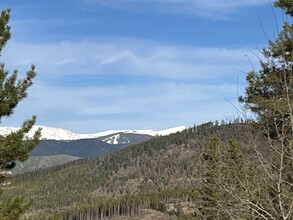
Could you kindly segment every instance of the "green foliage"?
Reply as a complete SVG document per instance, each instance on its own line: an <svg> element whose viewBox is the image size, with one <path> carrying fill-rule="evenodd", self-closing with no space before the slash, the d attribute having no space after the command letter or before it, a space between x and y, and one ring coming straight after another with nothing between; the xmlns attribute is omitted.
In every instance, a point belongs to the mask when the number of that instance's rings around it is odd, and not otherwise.
<svg viewBox="0 0 293 220"><path fill-rule="evenodd" d="M220 142L219 138L215 136L210 139L205 146L203 157L203 161L206 166L206 171L203 177L203 182L202 186L200 190L201 198L201 205L199 209L201 215L210 220L224 218L219 216L223 216L222 215L220 206L222 206L219 201L222 201L222 191L218 190L220 182L221 174L221 170L220 163L221 157L220 146Z"/></svg>
<svg viewBox="0 0 293 220"><path fill-rule="evenodd" d="M0 20L0 55L4 46L10 38L11 37L10 26L8 24L10 17L10 10L2 10Z"/></svg>
<svg viewBox="0 0 293 220"><path fill-rule="evenodd" d="M278 7L282 8L286 13L292 16L293 16L293 5L292 0L279 0L275 1L275 6Z"/></svg>
<svg viewBox="0 0 293 220"><path fill-rule="evenodd" d="M245 104L245 107L257 115L258 129L265 134L267 140L263 143L254 143L255 139L251 140L250 146L255 152L256 156L254 159L250 154L250 159L244 157L239 153L237 157L242 160L235 163L226 163L225 176L230 177L225 181L224 188L235 199L235 203L244 210L247 210L245 216L257 217L261 219L292 219L293 187L292 171L293 167L292 161L293 155L293 113L292 109L293 99L293 26L292 22L285 22L282 29L278 34L277 39L268 41L268 47L263 49L262 53L265 59L260 61L261 70L248 73L247 78L248 85L246 89L246 93L244 97L239 97L240 101ZM282 8L292 19L293 13L293 4L292 0L280 0L275 2L276 6ZM228 151L228 159L235 157ZM230 144L231 150L237 149ZM238 163L244 164L239 168ZM232 167L238 171L233 171Z"/></svg>
<svg viewBox="0 0 293 220"><path fill-rule="evenodd" d="M24 122L22 126L18 131L0 139L0 156L1 160L0 165L0 169L3 170L8 166L6 165L16 160L21 161L27 160L28 154L39 142L40 132L38 131L32 139L28 140L24 140L25 136L32 127L35 122L35 117L32 118L34 119Z"/></svg>
<svg viewBox="0 0 293 220"><path fill-rule="evenodd" d="M195 212L195 216L200 219L206 219L210 220L215 219L235 219L235 218L239 219L247 217L243 210L243 206L236 205L238 201L236 197L234 197L235 190L237 190L237 194L244 190L242 189L245 184L243 180L249 175L245 175L246 165L243 160L244 155L242 151L241 147L235 139L232 139L227 143L222 142L218 136L214 136L207 141L203 154L203 164L205 168L205 172L203 176L203 182L198 191L198 197L196 197L194 201L197 205L199 209Z"/></svg>
<svg viewBox="0 0 293 220"><path fill-rule="evenodd" d="M268 194L268 190L264 183L260 181L261 175L258 168L260 164L252 156L248 149L241 144L235 139L231 139L227 142L223 142L218 136L214 136L207 141L203 155L203 163L205 170L203 177L203 182L201 186L198 190L198 195L193 200L198 208L195 213L196 219L206 219L210 220L215 219L257 219L259 213L255 212L255 208L252 204L262 203L262 205L267 205L263 200ZM251 133L251 139L253 136Z"/></svg>
<svg viewBox="0 0 293 220"><path fill-rule="evenodd" d="M24 137L30 131L36 120L34 115L31 120L25 121L17 132L11 134L5 137L0 137L0 186L6 181L9 176L4 171L13 168L16 160L23 161L27 159L29 153L39 142L40 134L40 130L37 131L31 140ZM8 117L12 115L14 110L20 101L27 97L27 89L32 85L32 81L36 74L34 66L28 71L24 79L18 79L17 73L16 69L11 75L5 68L5 66L2 62L0 65L0 122L4 117ZM11 199L7 201L1 202L0 215L0 219L7 220L12 220L19 219L20 215L23 214L28 206L21 198L17 198L15 199ZM9 23L10 15L10 10L2 10L0 20L0 54L11 36Z"/></svg>
<svg viewBox="0 0 293 220"><path fill-rule="evenodd" d="M20 219L21 215L25 213L31 204L29 203L31 202L25 202L23 198L17 197L19 198L11 199L9 200L2 203L1 202L0 211L0 219L3 220L16 220Z"/></svg>
<svg viewBox="0 0 293 220"><path fill-rule="evenodd" d="M259 61L261 68L259 71L252 71L248 73L246 79L248 83L244 96L239 97L239 101L245 104L245 107L255 113L259 123L262 127L270 130L269 132L272 137L277 136L280 129L284 129L284 133L290 133L292 114L293 94L293 42L293 27L292 23L286 22L283 25L283 29L279 32L278 36L274 41L270 40L268 43L268 47L263 49L262 52L264 59ZM282 8L292 17L293 2L290 0L282 0L276 1L276 5Z"/></svg>

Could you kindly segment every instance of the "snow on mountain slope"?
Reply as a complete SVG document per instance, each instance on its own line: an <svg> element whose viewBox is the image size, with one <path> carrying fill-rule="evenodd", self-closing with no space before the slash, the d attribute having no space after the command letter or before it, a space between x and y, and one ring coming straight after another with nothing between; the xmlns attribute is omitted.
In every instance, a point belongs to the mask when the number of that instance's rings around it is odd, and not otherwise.
<svg viewBox="0 0 293 220"><path fill-rule="evenodd" d="M174 133L180 132L188 128L189 127L183 126L178 126L180 127L176 127L163 130L133 130L129 132L129 133L144 134L152 136L164 136ZM127 134L128 132L128 131L126 132Z"/></svg>
<svg viewBox="0 0 293 220"><path fill-rule="evenodd" d="M89 135L96 137L101 137L110 135L120 133L126 133L141 134L153 136L163 136L178 132L180 132L188 128L189 127L183 126L178 126L180 127L169 128L171 129L159 130L111 130L97 133L91 134Z"/></svg>
<svg viewBox="0 0 293 220"><path fill-rule="evenodd" d="M32 137L34 133L38 128L42 128L42 134L41 139L54 140L69 140L88 139L102 137L112 135L115 137L106 139L109 140L116 140L119 136L115 135L115 134L119 133L138 134L143 134L153 136L163 136L178 132L180 132L187 128L188 127L182 126L168 129L164 130L157 130L159 131L153 130L112 130L101 132L90 134L76 134L64 129L59 128L55 128L44 126L34 126L32 130L32 131L29 132L28 137ZM4 136L8 135L13 132L17 131L18 128L14 127L0 127L0 135Z"/></svg>
<svg viewBox="0 0 293 220"><path fill-rule="evenodd" d="M118 144L119 143L118 140L120 138L120 134L115 134L112 136L104 139L103 141L109 144Z"/></svg>
<svg viewBox="0 0 293 220"><path fill-rule="evenodd" d="M32 137L36 130L40 128L42 129L42 134L41 139L45 139L60 140L75 140L79 139L79 135L73 133L67 130L59 128L55 128L44 126L34 126L32 130L29 132L28 137ZM17 131L20 128L12 127L0 127L0 135L6 136L13 132Z"/></svg>

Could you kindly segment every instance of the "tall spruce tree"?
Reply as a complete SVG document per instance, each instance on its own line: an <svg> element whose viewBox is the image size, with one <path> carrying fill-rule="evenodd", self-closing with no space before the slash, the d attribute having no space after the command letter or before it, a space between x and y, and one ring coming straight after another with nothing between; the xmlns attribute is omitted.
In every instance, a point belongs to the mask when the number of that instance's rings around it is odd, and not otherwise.
<svg viewBox="0 0 293 220"><path fill-rule="evenodd" d="M198 189L198 194L199 196L195 201L198 208L194 214L197 219L204 219L211 220L215 219L219 220L238 219L253 219L255 216L252 208L247 205L244 201L247 197L250 198L257 185L254 180L256 176L254 170L249 170L248 161L244 159L244 156L240 145L236 140L232 139L227 143L222 142L219 137L214 136L206 143L203 155L203 164L205 167L205 172L203 176L203 180L202 187ZM246 193L249 189L250 193Z"/></svg>
<svg viewBox="0 0 293 220"><path fill-rule="evenodd" d="M255 150L255 155L245 156L237 142L231 140L228 146L221 144L218 139L212 138L205 147L204 154L206 169L203 185L199 193L202 197L199 201L199 217L206 219L265 219L286 220L293 219L293 113L293 26L292 22L293 10L293 0L277 0L274 5L283 9L287 16L287 20L284 24L276 39L268 41L268 47L262 50L265 60L260 60L260 70L248 73L247 78L248 84L244 96L238 98L248 109L255 113L261 135L255 133L251 134L250 147ZM266 138L262 137L264 133Z"/></svg>
<svg viewBox="0 0 293 220"><path fill-rule="evenodd" d="M205 167L206 171L203 176L203 182L202 186L199 191L199 198L197 202L199 207L195 215L199 219L205 219L209 220L218 219L229 219L225 213L224 207L226 202L224 198L226 193L225 191L220 188L221 179L222 173L222 149L220 138L215 136L209 139L205 145L204 151L202 156L202 160Z"/></svg>
<svg viewBox="0 0 293 220"><path fill-rule="evenodd" d="M263 187L258 189L261 200L249 199L242 200L251 208L254 208L263 219L293 219L293 179L292 175L293 165L293 26L292 22L293 10L293 0L279 0L275 2L275 6L280 7L287 15L281 31L278 34L277 39L268 41L268 47L263 49L262 53L265 59L260 61L261 70L248 73L247 77L248 85L245 92L245 96L238 99L249 109L256 114L258 127L266 134L267 140L267 154L259 150L259 146L254 145L261 167L262 172L259 173L259 180L264 182L267 190L263 191Z"/></svg>
<svg viewBox="0 0 293 220"><path fill-rule="evenodd" d="M38 144L40 136L40 130L36 131L32 139L26 138L26 134L31 130L35 122L36 118L34 115L31 119L24 122L19 130L5 137L0 137L0 185L1 187L10 176L5 170L10 169L15 165L15 161L22 161L26 160L30 151ZM27 89L33 84L33 80L36 74L34 65L28 70L24 79L18 79L17 70L14 70L11 75L5 68L4 63L0 63L0 123L3 118L11 116L20 101L27 97ZM19 219L20 215L25 211L29 203L24 201L20 198L16 198L8 201L1 201L1 190L0 193L0 220L14 220ZM10 26L8 25L10 17L10 10L2 10L0 17L0 57L4 47L11 36Z"/></svg>
<svg viewBox="0 0 293 220"><path fill-rule="evenodd" d="M293 26L289 19L293 16L293 0L280 0L275 2L275 5L282 8L289 16L286 22L284 22L282 30L279 33L277 39L268 41L268 47L263 49L262 53L265 59L260 61L261 70L249 72L246 78L248 84L245 96L239 97L240 102L244 103L246 107L256 114L259 124L268 130L272 138L277 136L281 133L291 135L293 126L292 124L293 118L292 110L293 98L293 48Z"/></svg>

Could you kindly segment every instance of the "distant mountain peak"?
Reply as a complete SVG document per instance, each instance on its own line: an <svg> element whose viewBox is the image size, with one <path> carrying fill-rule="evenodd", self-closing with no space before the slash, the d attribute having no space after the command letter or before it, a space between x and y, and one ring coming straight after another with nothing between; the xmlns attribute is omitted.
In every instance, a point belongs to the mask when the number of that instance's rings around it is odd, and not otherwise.
<svg viewBox="0 0 293 220"><path fill-rule="evenodd" d="M173 133L180 132L188 128L185 126L181 126L167 129L163 130L110 130L96 133L88 134L77 134L67 130L60 128L56 128L45 126L34 126L32 130L28 135L30 138L38 128L42 128L42 134L41 139L52 140L70 140L89 139L105 137L108 136L103 141L114 144L118 143L118 139L121 138L119 134L137 134L153 136L165 136ZM0 127L0 135L4 136L8 135L13 132L17 131L20 128L14 127ZM124 140L127 142L127 139Z"/></svg>

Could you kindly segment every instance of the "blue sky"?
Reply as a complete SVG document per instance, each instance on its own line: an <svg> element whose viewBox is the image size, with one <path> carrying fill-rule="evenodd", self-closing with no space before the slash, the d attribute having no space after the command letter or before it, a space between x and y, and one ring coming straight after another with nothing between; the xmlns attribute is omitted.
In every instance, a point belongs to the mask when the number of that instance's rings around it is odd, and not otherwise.
<svg viewBox="0 0 293 220"><path fill-rule="evenodd" d="M9 70L18 69L21 77L32 63L36 65L38 74L34 85L29 91L29 97L20 104L12 117L3 120L2 126L19 126L23 120L36 113L38 119L37 124L63 128L80 133L94 132L112 129L161 129L184 125L189 126L212 120L230 119L239 116L233 104L237 106L237 94L242 94L245 87L245 73L258 66L256 53L267 45L267 35L271 40L276 36L277 28L282 22L281 12L274 8L269 0L95 0L52 0L48 1L32 0L1 0L1 8L11 8L12 37L2 54L1 60Z"/></svg>

